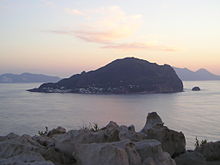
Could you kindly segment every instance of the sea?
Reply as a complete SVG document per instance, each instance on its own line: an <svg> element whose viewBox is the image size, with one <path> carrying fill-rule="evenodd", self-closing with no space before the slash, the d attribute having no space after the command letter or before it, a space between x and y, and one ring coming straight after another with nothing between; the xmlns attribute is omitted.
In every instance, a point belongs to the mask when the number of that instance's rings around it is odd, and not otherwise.
<svg viewBox="0 0 220 165"><path fill-rule="evenodd" d="M36 135L40 131L44 131L46 126L50 129L60 126L64 127L68 130L75 129L79 129L96 123L100 127L104 127L110 121L114 121L121 125L134 125L136 130L139 131L143 128L146 121L146 118L149 112L157 112L160 116L167 127L174 130L183 132L186 138L187 145L187 149L194 149L195 139L213 141L220 140L220 81L184 81L184 92L167 94L141 94L119 95L114 95L68 94L53 93L49 94L43 93L32 93L25 90L40 86L40 83L16 84L0 84L0 137L12 132L20 135L25 134ZM194 91L190 90L195 86L199 86L202 91Z"/></svg>

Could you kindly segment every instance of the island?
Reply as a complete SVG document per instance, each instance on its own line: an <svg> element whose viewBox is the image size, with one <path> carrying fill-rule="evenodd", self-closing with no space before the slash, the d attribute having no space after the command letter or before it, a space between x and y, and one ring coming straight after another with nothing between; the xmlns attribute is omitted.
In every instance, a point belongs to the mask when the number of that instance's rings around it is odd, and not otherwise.
<svg viewBox="0 0 220 165"><path fill-rule="evenodd" d="M169 65L159 65L155 63L151 63L145 60L140 59L132 57L126 57L128 58L119 59L115 60L107 65L96 70L87 72L83 71L81 74L77 74L67 78L61 80L56 83L44 83L38 88L31 89L27 91L33 92L56 93L71 93L94 94L119 94L142 93L164 93L183 92L183 83L177 75L173 68Z"/></svg>
<svg viewBox="0 0 220 165"><path fill-rule="evenodd" d="M35 83L52 82L56 82L60 80L62 78L60 78L56 76L52 76L41 74L26 73L18 74L7 73L0 75L0 83Z"/></svg>
<svg viewBox="0 0 220 165"><path fill-rule="evenodd" d="M203 68L196 71L195 72L190 70L186 68L181 68L173 67L179 77L182 81L205 81L216 80L220 80L220 75L216 75Z"/></svg>

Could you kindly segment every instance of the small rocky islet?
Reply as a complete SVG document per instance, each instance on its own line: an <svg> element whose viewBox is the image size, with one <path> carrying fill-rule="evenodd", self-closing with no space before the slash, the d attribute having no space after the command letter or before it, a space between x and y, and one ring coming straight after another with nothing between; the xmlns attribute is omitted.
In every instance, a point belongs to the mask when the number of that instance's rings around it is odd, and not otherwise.
<svg viewBox="0 0 220 165"><path fill-rule="evenodd" d="M0 164L3 165L212 165L219 165L220 157L220 142L210 142L204 143L196 147L195 151L186 151L185 147L186 145L185 137L183 133L172 130L165 126L160 117L156 112L153 112L148 114L145 126L140 132L135 131L135 127L132 125L128 126L120 125L112 121L104 127L100 129L98 127L90 128L84 128L77 130L72 130L66 131L66 129L62 127L58 127L49 131L39 132L40 135L31 136L27 135L20 136L13 133L11 133L5 136L0 136Z"/></svg>
<svg viewBox="0 0 220 165"><path fill-rule="evenodd" d="M192 88L192 91L200 91L201 90L200 87L196 86Z"/></svg>
<svg viewBox="0 0 220 165"><path fill-rule="evenodd" d="M105 66L93 71L86 72L84 71L80 74L76 74L68 78L63 79L55 83L44 83L38 88L31 89L27 91L33 92L54 93L70 93L93 94L120 94L143 93L164 93L183 92L183 83L177 75L173 68L169 65L159 65L155 63L151 63L145 60L140 59L132 57L126 57L128 58L118 59L113 61Z"/></svg>

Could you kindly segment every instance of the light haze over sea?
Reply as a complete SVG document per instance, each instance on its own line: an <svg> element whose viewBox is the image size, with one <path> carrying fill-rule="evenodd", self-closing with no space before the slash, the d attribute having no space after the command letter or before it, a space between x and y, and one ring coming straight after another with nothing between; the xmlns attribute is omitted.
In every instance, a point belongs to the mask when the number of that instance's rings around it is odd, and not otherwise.
<svg viewBox="0 0 220 165"><path fill-rule="evenodd" d="M161 117L166 126L177 131L182 131L186 137L187 141L187 148L194 149L195 137L197 136L199 140L206 139L209 141L215 141L220 139L220 81L184 81L184 92L168 94L146 94L124 95L93 95L71 94L56 94L34 93L28 92L25 90L32 88L37 87L41 84L0 84L0 136L13 132L19 134L28 134L35 135L40 130L44 130L45 126L47 126L51 129L58 126L62 126L68 129L78 129L90 123L98 123L100 127L104 126L111 120L121 124L129 125L134 124L137 131L141 130L145 123L147 114L150 112L156 111ZM190 91L193 86L199 86L202 90L198 92Z"/></svg>

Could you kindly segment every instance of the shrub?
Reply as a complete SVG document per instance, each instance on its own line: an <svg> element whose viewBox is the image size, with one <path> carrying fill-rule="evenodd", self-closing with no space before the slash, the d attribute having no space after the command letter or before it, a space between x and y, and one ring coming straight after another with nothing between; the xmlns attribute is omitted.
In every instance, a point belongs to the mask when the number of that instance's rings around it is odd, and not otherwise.
<svg viewBox="0 0 220 165"><path fill-rule="evenodd" d="M48 132L48 127L46 125L45 130L46 131L38 131L39 136L47 136Z"/></svg>

